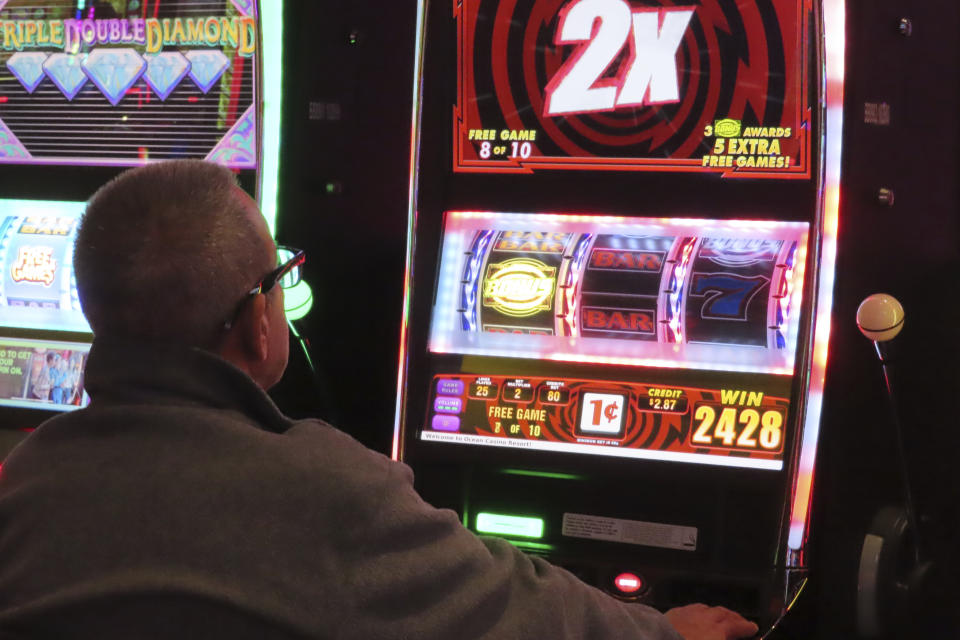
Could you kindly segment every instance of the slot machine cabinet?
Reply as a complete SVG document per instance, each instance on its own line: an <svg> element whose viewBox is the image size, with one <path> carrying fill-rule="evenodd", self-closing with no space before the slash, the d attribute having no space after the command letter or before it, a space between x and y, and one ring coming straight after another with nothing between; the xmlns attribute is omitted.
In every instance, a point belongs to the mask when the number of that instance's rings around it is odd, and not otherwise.
<svg viewBox="0 0 960 640"><path fill-rule="evenodd" d="M4 428L0 430L0 461L19 441L28 429L56 412L72 410L88 403L82 372L89 352L89 328L81 311L71 268L75 233L85 203L48 201L28 199L0 199L0 326L5 327L0 334L0 400Z"/></svg>
<svg viewBox="0 0 960 640"><path fill-rule="evenodd" d="M836 241L843 78L843 2L796 0L762 3L715 0L691 6L621 0L460 0L420 3L411 158L410 233L394 456L413 466L419 492L433 505L455 509L471 531L504 537L624 599L638 599L663 608L694 601L722 604L767 622L784 612L806 573L807 518L826 361Z"/></svg>
<svg viewBox="0 0 960 640"><path fill-rule="evenodd" d="M695 601L722 604L769 623L783 613L805 576L806 525L826 359L836 240L842 91L843 3L794 0L769 3L710 1L691 6L621 0L463 0L420 3L411 161L410 234L394 456L413 466L418 489L429 503L458 511L466 528L504 537L624 599L638 599L663 608Z"/></svg>
<svg viewBox="0 0 960 640"><path fill-rule="evenodd" d="M140 3L0 0L0 239L0 460L33 427L60 411L76 409L90 401L83 387L83 369L93 336L82 314L72 271L73 243L86 200L102 185L127 168L162 160L190 158L220 163L235 171L241 188L257 198L272 230L276 215L280 103L280 55L282 2L260 3L250 0L216 3L146 0Z"/></svg>
<svg viewBox="0 0 960 640"><path fill-rule="evenodd" d="M829 330L838 199L843 10L840 2L704 3L691 7L612 0L465 1L421 4L411 165L410 248L394 455L413 466L421 494L435 505L455 509L474 532L504 536L532 553L544 555L615 595L667 607L695 600L722 604L767 622L783 613L806 570L803 553Z"/></svg>

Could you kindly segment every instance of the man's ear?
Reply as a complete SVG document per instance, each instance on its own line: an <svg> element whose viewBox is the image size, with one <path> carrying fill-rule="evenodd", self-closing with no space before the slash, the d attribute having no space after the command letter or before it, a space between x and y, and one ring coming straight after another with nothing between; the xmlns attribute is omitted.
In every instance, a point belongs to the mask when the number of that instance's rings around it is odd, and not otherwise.
<svg viewBox="0 0 960 640"><path fill-rule="evenodd" d="M244 320L241 326L244 348L252 362L257 363L265 361L269 354L269 317L267 311L267 295L259 294L254 296L247 306Z"/></svg>
<svg viewBox="0 0 960 640"><path fill-rule="evenodd" d="M255 373L268 356L269 318L266 307L266 295L257 295L244 303L237 315L232 327L224 337L216 351L222 357L253 377Z"/></svg>

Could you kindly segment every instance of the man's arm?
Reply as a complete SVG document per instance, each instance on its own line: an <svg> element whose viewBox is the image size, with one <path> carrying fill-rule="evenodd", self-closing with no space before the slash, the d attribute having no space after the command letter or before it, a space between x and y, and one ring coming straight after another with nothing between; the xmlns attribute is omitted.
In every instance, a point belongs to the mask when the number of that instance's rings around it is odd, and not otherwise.
<svg viewBox="0 0 960 640"><path fill-rule="evenodd" d="M435 509L421 500L412 487L412 472L404 465L384 461L391 466L385 477L382 502L359 534L351 571L350 594L355 606L346 629L350 638L393 638L463 640L477 638L554 640L591 638L615 640L677 640L681 637L663 614L643 605L622 603L585 584L565 570L526 555L504 540L478 537L465 529L452 511Z"/></svg>
<svg viewBox="0 0 960 640"><path fill-rule="evenodd" d="M666 612L666 617L686 640L730 640L754 636L758 631L757 625L745 619L737 613L723 607L709 607L703 604L693 604L675 608Z"/></svg>

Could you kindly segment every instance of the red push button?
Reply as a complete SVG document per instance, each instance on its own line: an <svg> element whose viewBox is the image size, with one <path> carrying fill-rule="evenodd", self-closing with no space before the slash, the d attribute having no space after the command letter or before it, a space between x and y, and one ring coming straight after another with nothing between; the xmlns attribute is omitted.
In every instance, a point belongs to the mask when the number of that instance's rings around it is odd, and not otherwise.
<svg viewBox="0 0 960 640"><path fill-rule="evenodd" d="M640 591L644 585L643 580L637 575L630 573L622 573L614 578L614 585L622 594L634 594Z"/></svg>

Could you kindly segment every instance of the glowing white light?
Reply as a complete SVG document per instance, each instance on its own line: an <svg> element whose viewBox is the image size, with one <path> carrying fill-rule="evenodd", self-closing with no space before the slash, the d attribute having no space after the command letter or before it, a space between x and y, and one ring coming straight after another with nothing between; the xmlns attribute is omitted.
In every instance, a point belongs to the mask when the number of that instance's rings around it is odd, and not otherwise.
<svg viewBox="0 0 960 640"><path fill-rule="evenodd" d="M413 68L413 105L411 119L408 195L408 219L406 241L406 260L401 328L395 415L394 435L391 456L395 460L399 459L404 392L403 384L405 376L407 358L406 347L408 338L412 280L413 239L416 228L417 211L416 172L418 164L419 136L421 113L421 94L424 46L426 0L418 0L417 6L415 58Z"/></svg>
<svg viewBox="0 0 960 640"><path fill-rule="evenodd" d="M783 462L779 460L733 457L725 455L716 455L629 448L587 444L528 440L515 438L484 436L471 434L438 432L425 429L420 434L421 440L459 444L501 447L556 452L590 454L625 458L669 461L727 467L746 468L778 471L783 468Z"/></svg>
<svg viewBox="0 0 960 640"><path fill-rule="evenodd" d="M826 116L824 142L824 191L821 195L823 210L823 237L821 249L819 287L817 294L817 316L815 322L813 360L811 368L808 400L804 422L788 540L788 546L794 550L800 550L804 543L813 481L815 457L819 433L825 375L828 355L839 221L841 152L843 119L845 28L845 8L843 0L824 0L824 23Z"/></svg>

